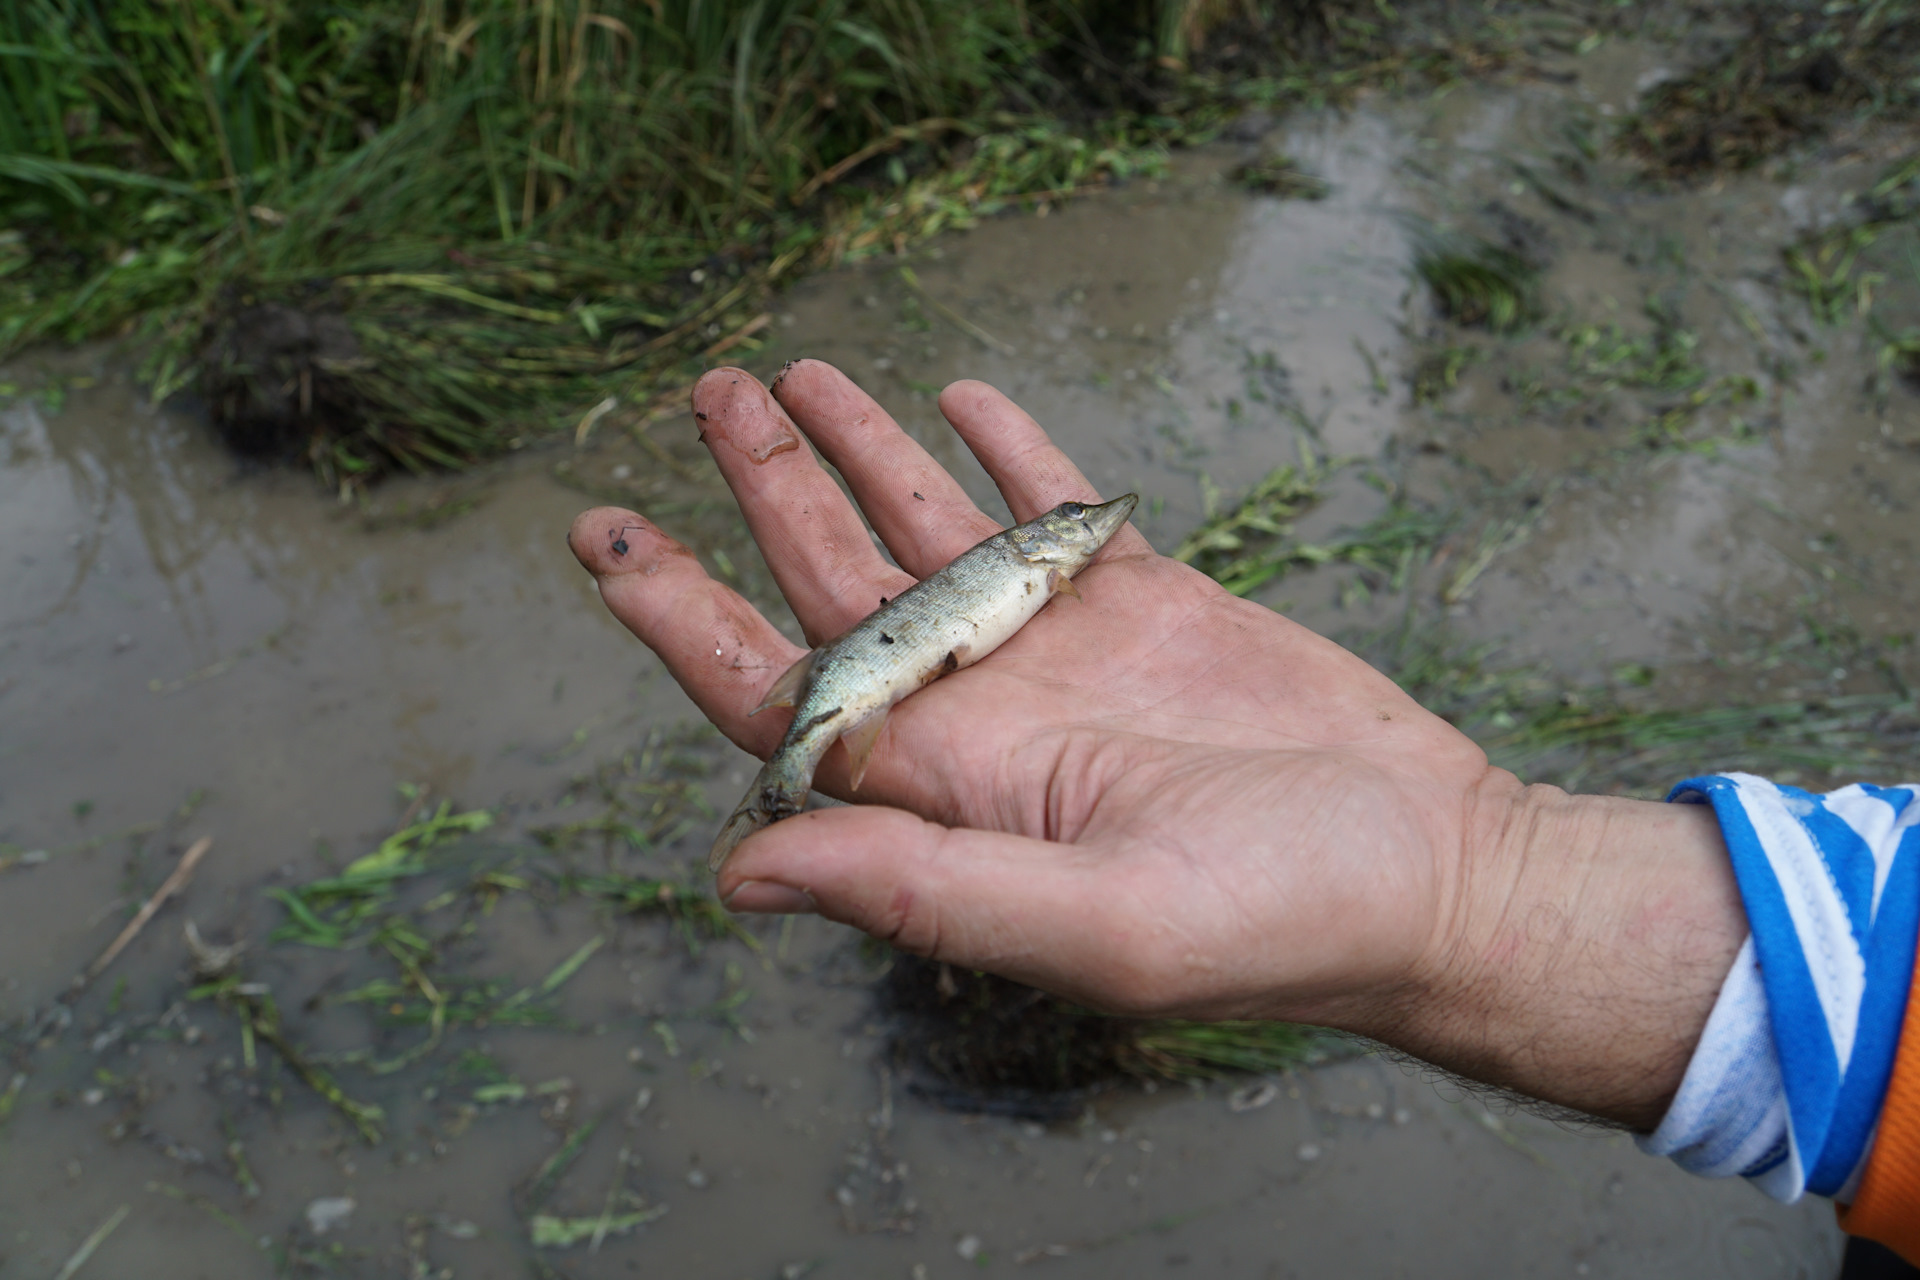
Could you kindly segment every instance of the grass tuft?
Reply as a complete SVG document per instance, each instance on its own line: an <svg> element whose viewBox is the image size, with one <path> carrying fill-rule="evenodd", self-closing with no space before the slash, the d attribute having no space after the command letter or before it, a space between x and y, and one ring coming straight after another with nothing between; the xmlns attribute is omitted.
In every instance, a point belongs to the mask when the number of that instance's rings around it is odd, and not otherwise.
<svg viewBox="0 0 1920 1280"><path fill-rule="evenodd" d="M1325 543L1304 542L1293 535L1293 521L1319 504L1326 482L1343 466L1317 460L1303 445L1301 463L1276 467L1231 505L1223 505L1219 491L1203 479L1204 521L1175 548L1172 558L1200 569L1236 595L1247 596L1296 568L1337 563L1354 565L1392 589L1399 589L1452 525L1446 515L1396 502L1377 519Z"/></svg>
<svg viewBox="0 0 1920 1280"><path fill-rule="evenodd" d="M1283 155L1273 155L1238 166L1229 174L1232 180L1251 191L1284 199L1320 200L1330 194L1331 187L1325 180L1305 170L1293 158Z"/></svg>
<svg viewBox="0 0 1920 1280"><path fill-rule="evenodd" d="M1517 332L1539 318L1539 269L1520 254L1474 237L1455 235L1432 239L1417 252L1413 269L1430 288L1437 310L1450 321L1461 326L1485 328L1497 333Z"/></svg>

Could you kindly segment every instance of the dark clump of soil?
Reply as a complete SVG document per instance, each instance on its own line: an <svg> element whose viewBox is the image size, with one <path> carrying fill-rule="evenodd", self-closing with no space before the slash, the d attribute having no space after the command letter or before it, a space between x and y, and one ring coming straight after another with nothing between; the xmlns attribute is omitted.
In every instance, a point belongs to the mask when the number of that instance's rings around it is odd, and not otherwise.
<svg viewBox="0 0 1920 1280"><path fill-rule="evenodd" d="M901 954L896 956L882 991L882 1005L895 1019L893 1053L913 1092L952 1109L1053 1120L1077 1115L1086 1094L1132 1072L1127 1067L1138 1025L1135 1020L1097 1015L1007 979Z"/></svg>
<svg viewBox="0 0 1920 1280"><path fill-rule="evenodd" d="M365 419L364 407L345 375L366 363L348 319L335 310L238 299L218 311L205 330L199 350L203 390L216 431L236 454L253 461L274 462L316 458L328 439L350 433Z"/></svg>
<svg viewBox="0 0 1920 1280"><path fill-rule="evenodd" d="M1814 6L1765 3L1751 14L1747 31L1719 55L1687 75L1656 87L1623 130L1620 143L1657 177L1676 178L1754 167L1794 144L1820 136L1838 116L1849 112L1910 119L1920 114L1920 95L1911 71L1920 61L1920 7L1910 3L1864 6Z"/></svg>

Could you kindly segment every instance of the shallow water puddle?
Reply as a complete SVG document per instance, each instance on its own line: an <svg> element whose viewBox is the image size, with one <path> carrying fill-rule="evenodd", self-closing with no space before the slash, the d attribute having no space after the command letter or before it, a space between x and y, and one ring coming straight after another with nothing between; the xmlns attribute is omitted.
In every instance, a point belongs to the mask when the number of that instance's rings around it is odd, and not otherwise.
<svg viewBox="0 0 1920 1280"><path fill-rule="evenodd" d="M818 921L754 923L751 942L500 881L453 946L487 1013L434 1039L418 992L385 955L269 942L287 911L271 898L369 853L403 818L402 780L460 808L492 806L498 825L444 851L452 886L467 872L682 878L711 831L693 797L728 805L745 782L744 757L705 738L663 738L694 713L643 651L608 618L562 543L569 518L590 500L622 500L654 515L762 602L771 590L683 420L535 450L466 478L389 484L366 512L339 507L299 475L237 473L187 413L144 409L119 354L83 352L15 363L22 394L0 413L0 1009L16 1033L7 1070L22 1079L0 1139L0 1277L50 1275L122 1205L131 1206L82 1275L344 1274L536 1274L955 1275L1033 1265L1053 1274L1825 1276L1839 1247L1825 1206L1782 1208L1639 1157L1627 1139L1484 1110L1373 1059L1275 1082L1107 1094L1078 1122L1048 1127L934 1111L885 1072L870 991L880 961ZM1920 397L1871 385L1872 354L1856 329L1819 329L1777 284L1779 247L1827 215L1877 152L1798 176L1660 196L1624 184L1601 163L1579 184L1560 161L1659 66L1646 50L1603 48L1564 84L1458 91L1433 102L1373 103L1181 158L1173 176L945 240L914 257L822 275L792 292L754 371L804 353L859 377L994 511L1000 506L936 414L936 388L961 375L995 382L1047 426L1103 490L1143 492L1142 527L1169 549L1206 514L1203 477L1231 497L1283 462L1351 458L1298 533L1325 539L1407 501L1448 516L1450 531L1411 570L1411 591L1465 640L1495 641L1578 682L1649 662L1654 696L1700 700L1877 687L1803 636L1808 618L1877 639L1920 627L1908 576L1920 487ZM1521 339L1439 327L1408 271L1424 229L1461 225L1537 239L1551 320ZM367 1146L228 1008L187 1000L186 918L215 940L244 940L246 978L269 989L297 1045L384 1114L384 1142ZM1702 404L1593 361L1574 369L1567 332L1586 324L1614 345L1654 333L1645 301L1660 297L1702 377L1754 383ZM1260 596L1335 634L1398 620L1408 598L1338 566L1289 575ZM56 1000L198 833L217 841L196 881L61 1020ZM1227 178L1245 158L1282 150L1330 185L1320 201L1250 197ZM645 856L563 825L613 794L663 845ZM1454 347L1477 348L1424 405L1408 384ZM1681 408L1682 420L1648 448L1646 425Z"/></svg>

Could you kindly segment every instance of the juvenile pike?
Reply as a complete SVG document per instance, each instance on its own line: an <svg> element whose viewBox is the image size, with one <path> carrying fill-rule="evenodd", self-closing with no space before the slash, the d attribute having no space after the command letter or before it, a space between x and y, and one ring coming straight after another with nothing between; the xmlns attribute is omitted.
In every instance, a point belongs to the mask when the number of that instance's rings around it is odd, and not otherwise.
<svg viewBox="0 0 1920 1280"><path fill-rule="evenodd" d="M708 864L715 873L745 836L802 810L817 766L836 739L845 742L852 761L850 783L857 790L891 707L923 685L984 658L1026 624L1058 592L1081 598L1071 580L1125 523L1139 499L1132 493L1100 506L1069 502L1036 519L988 538L877 610L838 640L804 655L777 680L752 715L775 705L796 708L792 725L713 844Z"/></svg>

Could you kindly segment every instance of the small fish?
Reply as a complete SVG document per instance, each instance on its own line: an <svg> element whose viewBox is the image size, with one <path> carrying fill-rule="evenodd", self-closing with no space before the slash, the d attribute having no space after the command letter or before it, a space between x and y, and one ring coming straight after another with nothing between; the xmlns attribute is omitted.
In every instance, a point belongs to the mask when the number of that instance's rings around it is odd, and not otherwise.
<svg viewBox="0 0 1920 1280"><path fill-rule="evenodd" d="M988 538L874 612L838 640L804 655L775 682L753 714L774 706L795 707L793 724L715 840L708 863L715 873L745 836L802 810L817 766L835 740L845 741L852 762L850 784L857 790L891 707L924 685L984 658L1012 636L1058 592L1081 598L1071 580L1125 523L1139 501L1135 494L1102 504L1064 503L1041 517Z"/></svg>

